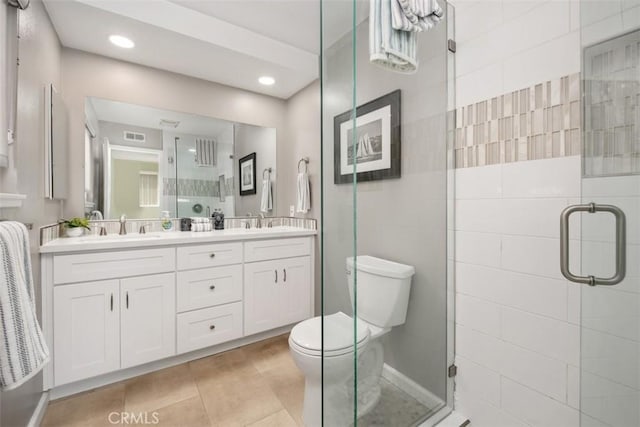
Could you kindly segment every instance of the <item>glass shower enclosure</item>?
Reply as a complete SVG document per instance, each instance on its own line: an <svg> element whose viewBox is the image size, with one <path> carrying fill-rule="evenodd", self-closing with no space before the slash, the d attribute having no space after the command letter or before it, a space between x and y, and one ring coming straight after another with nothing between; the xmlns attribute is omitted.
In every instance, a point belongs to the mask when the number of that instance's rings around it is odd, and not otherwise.
<svg viewBox="0 0 640 427"><path fill-rule="evenodd" d="M339 1L322 0L321 5L322 209L321 217L322 345L322 407L313 420L305 411L308 426L378 425L393 426L432 425L446 416L453 406L453 273L452 209L453 197L452 149L454 118L453 7L440 0L442 19L431 29L416 34L415 71L404 73L376 64L370 50L370 42L382 34L370 28L388 17L379 7L383 2L357 0Z"/></svg>

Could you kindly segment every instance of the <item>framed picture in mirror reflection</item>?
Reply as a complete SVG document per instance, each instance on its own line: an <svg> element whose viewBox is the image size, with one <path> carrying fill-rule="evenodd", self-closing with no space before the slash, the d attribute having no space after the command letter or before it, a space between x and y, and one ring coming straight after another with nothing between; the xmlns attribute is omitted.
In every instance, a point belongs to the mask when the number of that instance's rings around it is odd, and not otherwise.
<svg viewBox="0 0 640 427"><path fill-rule="evenodd" d="M255 152L243 157L239 161L239 173L240 195L242 196L256 194L256 154Z"/></svg>
<svg viewBox="0 0 640 427"><path fill-rule="evenodd" d="M355 170L358 182L397 178L401 178L401 133L400 118L401 90L396 90L356 108L355 127L351 109L334 118L334 184L353 183Z"/></svg>

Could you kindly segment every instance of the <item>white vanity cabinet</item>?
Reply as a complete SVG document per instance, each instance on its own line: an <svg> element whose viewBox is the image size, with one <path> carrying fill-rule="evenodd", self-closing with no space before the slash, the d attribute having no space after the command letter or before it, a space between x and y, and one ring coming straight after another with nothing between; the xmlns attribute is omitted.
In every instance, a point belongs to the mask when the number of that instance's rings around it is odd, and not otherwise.
<svg viewBox="0 0 640 427"><path fill-rule="evenodd" d="M242 302L243 290L242 264L243 260L243 242L234 242L189 246L178 248L178 269L183 271L178 271L177 294L177 345L179 353L185 353L243 337L243 306Z"/></svg>
<svg viewBox="0 0 640 427"><path fill-rule="evenodd" d="M248 242L245 246L245 259L253 260L257 262L245 262L244 294L245 318L244 335L249 335L300 321L312 316L311 295L312 291L311 266L311 239L285 239ZM294 256L289 258L283 256Z"/></svg>
<svg viewBox="0 0 640 427"><path fill-rule="evenodd" d="M55 307L53 319L54 327L54 338L53 345L55 380L57 385L64 384L114 371L120 368L120 325L119 280L104 281L56 286L53 294Z"/></svg>
<svg viewBox="0 0 640 427"><path fill-rule="evenodd" d="M175 328L175 273L122 279L120 283L121 309L121 368L127 368L174 355L176 351Z"/></svg>
<svg viewBox="0 0 640 427"><path fill-rule="evenodd" d="M88 282L56 286L54 290L54 348L55 384L59 385L175 355L175 273L164 274L97 282Z"/></svg>
<svg viewBox="0 0 640 427"><path fill-rule="evenodd" d="M284 332L292 325L313 315L313 232L290 237L265 238L262 230L259 237L239 239L235 232L229 241L192 241L153 246L150 240L145 240L147 247L103 247L93 250L71 250L73 241L62 239L59 250L42 250L44 330L47 341L53 344L52 365L45 368L45 389L63 389L62 395L73 393L148 371L150 361L157 367L174 365L176 360L191 360Z"/></svg>

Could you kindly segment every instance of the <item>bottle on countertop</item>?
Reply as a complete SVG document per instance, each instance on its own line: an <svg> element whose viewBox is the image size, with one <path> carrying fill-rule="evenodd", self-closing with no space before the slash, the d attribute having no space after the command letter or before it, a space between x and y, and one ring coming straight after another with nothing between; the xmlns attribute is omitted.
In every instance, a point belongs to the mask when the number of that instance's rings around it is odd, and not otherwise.
<svg viewBox="0 0 640 427"><path fill-rule="evenodd" d="M223 230L224 228L224 214L222 210L223 209L215 209L213 214L212 215L215 230Z"/></svg>
<svg viewBox="0 0 640 427"><path fill-rule="evenodd" d="M166 231L172 231L173 225L173 223L170 216L169 211L162 211L161 216L161 225L163 230Z"/></svg>

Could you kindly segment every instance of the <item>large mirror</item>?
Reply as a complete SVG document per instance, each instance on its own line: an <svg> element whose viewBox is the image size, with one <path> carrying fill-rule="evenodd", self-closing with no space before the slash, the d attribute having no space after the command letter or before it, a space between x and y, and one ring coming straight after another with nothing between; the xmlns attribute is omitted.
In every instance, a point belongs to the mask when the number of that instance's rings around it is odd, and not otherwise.
<svg viewBox="0 0 640 427"><path fill-rule="evenodd" d="M167 210L172 217L209 217L217 210L222 210L227 217L263 214L267 216L275 216L276 172L276 130L213 118L90 97L85 101L85 210L87 214L108 219L117 219L123 214L131 218L158 218Z"/></svg>

